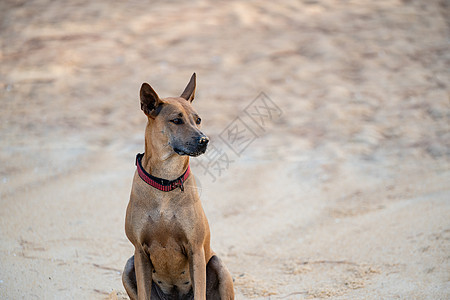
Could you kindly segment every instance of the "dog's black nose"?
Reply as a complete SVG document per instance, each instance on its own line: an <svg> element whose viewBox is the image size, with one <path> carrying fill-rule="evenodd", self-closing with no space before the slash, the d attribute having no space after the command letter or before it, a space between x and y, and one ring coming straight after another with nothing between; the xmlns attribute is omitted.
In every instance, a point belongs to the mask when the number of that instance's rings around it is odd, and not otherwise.
<svg viewBox="0 0 450 300"><path fill-rule="evenodd" d="M208 144L209 140L209 138L205 136L203 136L199 138L198 143L201 146L206 146Z"/></svg>

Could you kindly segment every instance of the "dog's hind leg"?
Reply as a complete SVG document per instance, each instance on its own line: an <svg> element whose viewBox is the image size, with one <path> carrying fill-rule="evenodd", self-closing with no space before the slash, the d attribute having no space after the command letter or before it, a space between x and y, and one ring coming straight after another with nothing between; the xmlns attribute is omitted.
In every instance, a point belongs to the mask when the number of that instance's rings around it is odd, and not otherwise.
<svg viewBox="0 0 450 300"><path fill-rule="evenodd" d="M129 296L131 300L133 300L137 299L137 286L135 270L134 261L134 254L133 256L129 258L127 262L123 271L122 277L122 281L126 291Z"/></svg>
<svg viewBox="0 0 450 300"><path fill-rule="evenodd" d="M215 254L209 261L206 267L206 299L211 300L229 300L234 299L234 291L232 278L228 270L219 258ZM122 281L126 291L131 300L137 300L137 287L134 260L134 255L126 263L122 276ZM157 287L155 283L152 283L152 294L151 299L165 299L165 297L161 297L162 292ZM187 295L186 299L190 299Z"/></svg>
<svg viewBox="0 0 450 300"><path fill-rule="evenodd" d="M233 282L231 275L228 270L219 258L214 254L209 261L206 267L206 299L211 300L230 300L234 299L234 295Z"/></svg>

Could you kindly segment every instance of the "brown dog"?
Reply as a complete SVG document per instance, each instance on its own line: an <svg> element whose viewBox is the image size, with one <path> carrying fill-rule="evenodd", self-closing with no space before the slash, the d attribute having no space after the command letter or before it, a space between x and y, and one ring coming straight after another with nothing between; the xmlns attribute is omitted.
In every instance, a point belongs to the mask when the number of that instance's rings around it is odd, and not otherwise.
<svg viewBox="0 0 450 300"><path fill-rule="evenodd" d="M189 156L197 156L205 152L209 140L200 130L201 119L190 104L194 98L196 83L196 76L194 72L189 83L180 97L160 99L148 83L143 84L140 91L141 107L148 119L145 135L145 153L138 155L136 160L137 170L134 176L129 204L127 208L125 226L126 235L135 247L134 255L126 263L122 278L125 289L131 299L234 299L233 283L230 273L210 247L210 234L209 225L200 201L193 176L190 172L189 163Z"/></svg>

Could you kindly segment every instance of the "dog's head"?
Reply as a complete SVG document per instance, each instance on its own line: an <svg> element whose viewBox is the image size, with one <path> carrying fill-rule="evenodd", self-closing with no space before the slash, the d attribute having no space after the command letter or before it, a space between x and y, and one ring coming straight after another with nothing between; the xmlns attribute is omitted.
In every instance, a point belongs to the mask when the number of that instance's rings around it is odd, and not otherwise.
<svg viewBox="0 0 450 300"><path fill-rule="evenodd" d="M150 128L147 128L152 131L152 138L157 138L162 145L171 147L176 154L181 155L197 156L205 152L209 141L208 137L200 131L201 125L201 118L194 109L191 104L194 99L196 86L196 74L194 73L185 89L180 97L172 97L161 99L148 83L142 84L140 94L141 108L148 118Z"/></svg>

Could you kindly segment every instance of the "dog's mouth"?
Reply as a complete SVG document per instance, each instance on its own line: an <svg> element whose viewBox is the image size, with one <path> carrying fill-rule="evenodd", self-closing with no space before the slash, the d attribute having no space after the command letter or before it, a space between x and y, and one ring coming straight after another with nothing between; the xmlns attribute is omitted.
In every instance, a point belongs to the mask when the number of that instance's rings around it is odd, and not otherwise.
<svg viewBox="0 0 450 300"><path fill-rule="evenodd" d="M202 147L204 148L191 152L187 152L187 151L176 148L173 148L175 152L176 153L181 156L185 155L193 157L196 157L200 155L205 153L206 151L206 147Z"/></svg>

